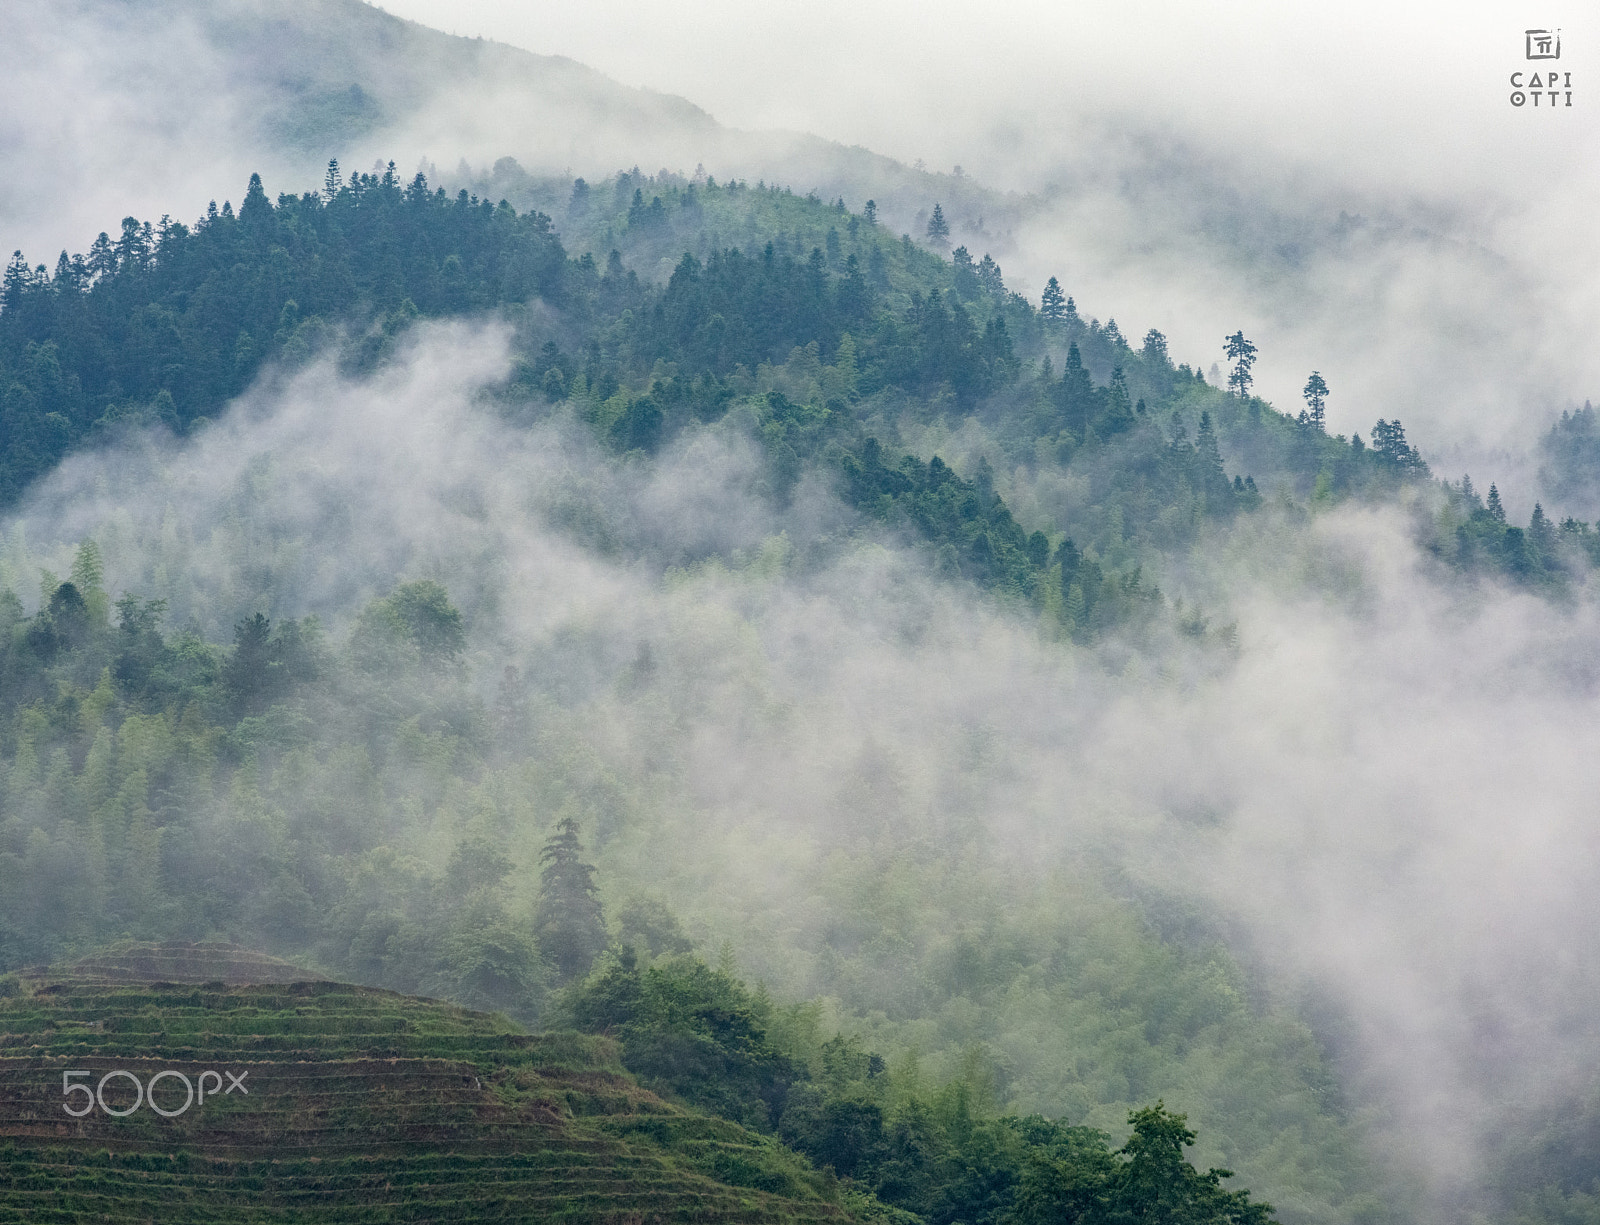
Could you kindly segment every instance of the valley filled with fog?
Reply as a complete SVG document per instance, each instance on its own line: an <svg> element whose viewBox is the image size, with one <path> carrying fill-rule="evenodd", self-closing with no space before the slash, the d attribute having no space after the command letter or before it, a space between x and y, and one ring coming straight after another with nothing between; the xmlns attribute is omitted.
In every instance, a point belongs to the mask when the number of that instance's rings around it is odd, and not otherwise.
<svg viewBox="0 0 1600 1225"><path fill-rule="evenodd" d="M1288 26L1262 8L1200 44L1194 16L1020 13L1005 36L884 6L856 15L819 4L801 29L708 9L660 30L625 5L523 27L484 7L152 3L25 3L0 18L24 65L0 86L0 238L26 254L7 275L5 365L8 504L0 509L0 679L0 973L125 937L251 940L349 980L504 1010L530 1026L571 1023L609 956L697 956L758 990L771 1041L819 1084L835 1033L880 1060L849 1092L903 1121L921 1108L1055 1119L1125 1137L1129 1112L1160 1099L1201 1132L1194 1163L1228 1167L1285 1221L1583 1221L1600 1201L1597 730L1600 437L1584 407L1600 386L1592 117L1507 114L1501 68L1518 66L1520 28L1481 5L1448 29L1406 13L1370 45L1377 9ZM540 857L562 820L580 831L609 924L578 973L550 952ZM1260 347L1251 383L1225 392L1227 334ZM123 243L93 275L54 258L122 229ZM1326 428L1300 411L1311 371L1328 380ZM748 1101L730 1114L820 1157ZM1439 56L1424 78L1403 49L1428 36ZM213 327L194 303L248 301ZM1088 49L1136 43L1126 71ZM1571 20L1574 72L1595 61ZM1076 313L1050 313L1053 276Z"/></svg>

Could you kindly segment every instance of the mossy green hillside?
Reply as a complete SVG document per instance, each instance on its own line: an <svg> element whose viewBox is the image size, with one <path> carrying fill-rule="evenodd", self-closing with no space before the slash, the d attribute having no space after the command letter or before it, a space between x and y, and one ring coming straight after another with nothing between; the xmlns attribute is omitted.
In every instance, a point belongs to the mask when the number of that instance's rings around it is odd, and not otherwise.
<svg viewBox="0 0 1600 1225"><path fill-rule="evenodd" d="M831 1184L777 1144L731 1123L678 1108L639 1088L622 1067L611 1040L574 1034L528 1035L498 1016L384 991L327 982L247 984L115 981L127 965L103 956L76 970L11 977L0 1000L0 1222L146 1221L315 1222L412 1221L829 1221L850 1219ZM74 1082L95 1086L112 1070L128 1071L143 1085L168 1068L196 1083L210 1069L208 1097L184 1109L185 1086L172 1076L153 1090L166 1118L146 1103L124 1117L111 1117L97 1104L76 1119L85 1097L63 1098L63 1072L88 1072ZM136 1100L132 1082L119 1076L104 1083L105 1105L124 1111ZM206 972L189 945L189 971Z"/></svg>

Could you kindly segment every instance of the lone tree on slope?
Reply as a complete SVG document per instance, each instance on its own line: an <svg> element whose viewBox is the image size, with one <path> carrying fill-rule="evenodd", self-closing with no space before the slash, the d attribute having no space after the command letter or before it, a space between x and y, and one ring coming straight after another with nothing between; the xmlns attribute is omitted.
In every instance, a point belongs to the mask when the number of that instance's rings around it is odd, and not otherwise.
<svg viewBox="0 0 1600 1225"><path fill-rule="evenodd" d="M1303 390L1303 395L1308 405L1308 410L1304 415L1307 421L1320 431L1325 429L1325 402L1329 392L1328 386L1319 372L1313 370Z"/></svg>
<svg viewBox="0 0 1600 1225"><path fill-rule="evenodd" d="M1053 323L1062 321L1065 317L1065 296L1056 277L1051 276L1042 294L1040 313L1042 318Z"/></svg>
<svg viewBox="0 0 1600 1225"><path fill-rule="evenodd" d="M544 846L536 923L540 948L564 981L585 973L608 942L595 880L595 867L583 861L576 820L568 816L558 824L556 832Z"/></svg>
<svg viewBox="0 0 1600 1225"><path fill-rule="evenodd" d="M1257 347L1246 339L1241 330L1225 338L1225 355L1235 364L1226 381L1231 391L1241 399L1247 397L1253 380L1251 369L1257 357Z"/></svg>

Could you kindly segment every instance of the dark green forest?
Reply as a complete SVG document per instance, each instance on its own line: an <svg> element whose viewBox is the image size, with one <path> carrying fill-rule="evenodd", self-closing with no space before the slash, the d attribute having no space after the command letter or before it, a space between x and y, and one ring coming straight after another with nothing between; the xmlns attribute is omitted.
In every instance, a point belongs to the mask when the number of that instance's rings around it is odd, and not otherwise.
<svg viewBox="0 0 1600 1225"><path fill-rule="evenodd" d="M211 609L232 627L219 637L158 593L108 585L112 545L81 539L63 575L11 572L0 594L0 972L62 960L118 939L236 938L354 980L618 1038L627 1068L648 1087L770 1134L908 1217L929 1222L1266 1221L1267 1205L1223 1184L1231 1167L1292 1222L1400 1220L1413 1189L1363 1150L1361 1113L1339 1091L1335 1054L1303 1018L1262 991L1216 929L1090 865L1036 882L1010 882L978 829L957 824L928 844L837 841L817 863L832 917L750 934L798 965L787 982L749 985L701 853L729 831L672 825L700 803L681 763L690 734L647 644L585 689L518 672L456 591L434 578L407 575L330 624L268 600ZM193 224L133 220L50 268L13 257L0 296L0 505L15 516L64 458L119 447L141 431L200 439L241 394L325 360L356 380L396 362L419 321L472 316L510 328L514 363L484 409L518 431L559 419L583 430L619 470L650 467L699 430L732 430L760 456L759 498L780 515L817 482L849 512L838 537L789 541L801 569L853 542L900 544L967 595L1030 618L1061 647L1168 643L1227 666L1235 628L1185 586L1185 557L1268 514L1299 522L1341 503L1400 504L1439 573L1451 581L1508 583L1557 599L1600 562L1600 533L1574 518L1509 523L1497 487L1435 478L1397 419L1348 438L1324 430L1325 382L1311 374L1305 411L1282 412L1250 393L1254 347L1240 331L1189 365L1154 328L1130 345L1114 322L1087 318L1054 279L1037 305L1009 291L994 259L889 233L874 214L767 185L622 173L606 183L524 181L546 212L378 172L345 177L333 164L321 190L269 198L261 182ZM1519 1168L1551 1172L1504 1183L1519 1212L1581 1212L1589 1183L1531 1123ZM669 557L575 519L567 533L579 547L644 567L669 586L755 565L750 558ZM1590 409L1552 431L1546 463L1576 483L1596 440ZM842 786L863 809L887 808L888 774L865 756ZM660 751L629 758L598 730L622 707ZM649 866L676 839L690 863L670 898L649 883ZM1198 361L1227 356L1228 387L1208 384ZM1047 479L1075 492L1052 503L1036 493ZM930 441L960 435L962 462Z"/></svg>
<svg viewBox="0 0 1600 1225"><path fill-rule="evenodd" d="M323 191L270 199L254 177L236 214L228 203L193 224L124 220L117 240L102 232L85 256L62 253L53 272L14 255L0 296L1 502L11 503L70 451L106 438L124 423L160 423L181 435L207 420L271 363L295 365L337 341L356 370L379 362L411 319L496 311L521 325L523 348L507 406L574 403L615 450L655 452L692 424L718 420L737 405L753 416L780 500L806 465L824 465L856 509L935 548L946 570L1052 607L1059 592L1065 624L1084 629L1130 616L1142 603L1141 563L1185 547L1206 523L1225 523L1277 487L1313 503L1386 496L1429 475L1400 422L1377 421L1367 440L1326 436L1320 410L1285 415L1248 394L1254 345L1236 351L1227 395L1169 356L1164 337L1153 328L1135 350L1112 322L1086 321L1054 285L1037 308L1007 290L995 261L958 249L948 262L843 207L737 182L659 182L623 173L609 190L575 184L566 208L587 238L618 242L647 265L683 247L663 285L630 271L618 250L570 258L548 215L398 179L393 170L344 178L334 164ZM1551 586L1600 555L1591 525L1534 514L1526 529L1508 524L1493 486L1486 499L1467 480L1438 486L1429 546L1448 564ZM944 420L978 419L1010 463L1059 465L1092 481L1085 520L1024 531L981 470L960 478L934 455L925 462L898 447L892 418L908 399ZM741 229L753 240L745 248L721 242Z"/></svg>

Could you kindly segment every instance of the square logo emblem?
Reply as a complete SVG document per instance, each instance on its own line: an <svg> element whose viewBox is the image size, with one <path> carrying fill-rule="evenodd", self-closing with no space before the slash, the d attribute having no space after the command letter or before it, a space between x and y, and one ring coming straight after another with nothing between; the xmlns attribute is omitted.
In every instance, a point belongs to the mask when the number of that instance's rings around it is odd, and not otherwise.
<svg viewBox="0 0 1600 1225"><path fill-rule="evenodd" d="M1560 58L1560 29L1527 29L1525 33L1526 60L1555 60Z"/></svg>

